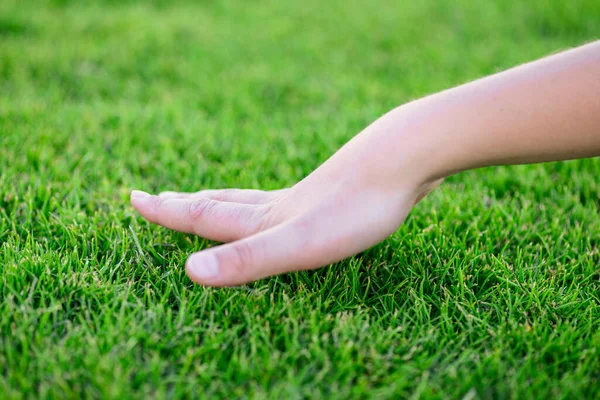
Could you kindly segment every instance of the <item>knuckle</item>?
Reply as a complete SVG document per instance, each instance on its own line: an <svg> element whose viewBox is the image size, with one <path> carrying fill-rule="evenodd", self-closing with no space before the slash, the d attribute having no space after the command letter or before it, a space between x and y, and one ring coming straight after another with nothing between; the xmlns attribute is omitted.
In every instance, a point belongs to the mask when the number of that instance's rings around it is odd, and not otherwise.
<svg viewBox="0 0 600 400"><path fill-rule="evenodd" d="M190 218L194 221L200 220L210 213L214 205L213 201L209 199L200 199L192 201L188 205L188 214Z"/></svg>
<svg viewBox="0 0 600 400"><path fill-rule="evenodd" d="M232 256L231 265L232 269L235 274L244 274L245 271L253 265L254 259L254 250L247 242L241 241L232 247Z"/></svg>

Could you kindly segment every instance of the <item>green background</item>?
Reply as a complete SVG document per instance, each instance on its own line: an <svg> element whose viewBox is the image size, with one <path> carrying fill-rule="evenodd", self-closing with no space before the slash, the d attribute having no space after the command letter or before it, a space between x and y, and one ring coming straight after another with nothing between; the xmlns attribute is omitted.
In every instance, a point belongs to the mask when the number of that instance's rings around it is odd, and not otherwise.
<svg viewBox="0 0 600 400"><path fill-rule="evenodd" d="M0 398L157 397L388 398L595 397L600 390L600 159L538 165L490 168L455 175L415 208L406 222L390 239L354 258L317 271L287 274L229 290L193 286L182 269L187 254L212 243L148 224L135 214L127 201L131 188L153 191L230 187L274 189L294 185L375 118L399 104L599 37L600 1L477 1L207 1L199 2L77 1L1 1L0 8Z"/></svg>

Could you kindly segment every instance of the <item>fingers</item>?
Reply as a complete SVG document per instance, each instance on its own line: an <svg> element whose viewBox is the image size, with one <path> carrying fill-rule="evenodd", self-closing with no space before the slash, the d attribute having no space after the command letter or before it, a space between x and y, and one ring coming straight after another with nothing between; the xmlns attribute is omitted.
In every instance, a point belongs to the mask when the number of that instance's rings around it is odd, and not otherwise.
<svg viewBox="0 0 600 400"><path fill-rule="evenodd" d="M312 269L338 261L365 249L389 235L389 230L380 232L381 222L390 219L390 215L374 216L381 208L370 207L362 210L353 207L340 212L339 207L321 210L315 213L308 213L238 241L199 252L190 256L186 264L186 272L193 281L200 284L212 286L230 286L245 283L269 276L292 271Z"/></svg>
<svg viewBox="0 0 600 400"><path fill-rule="evenodd" d="M193 281L200 284L212 286L231 286L249 282L268 276L296 270L313 268L325 264L320 262L321 257L313 248L310 234L296 220L280 225L247 238L229 244L223 245L199 252L190 256L186 264L186 272Z"/></svg>
<svg viewBox="0 0 600 400"><path fill-rule="evenodd" d="M260 229L262 220L268 210L268 206L236 203L219 201L207 198L185 198L152 196L144 192L133 191L131 195L131 202L135 209L145 218L151 222L158 224L170 229L193 234L216 241L227 242L240 239L255 233Z"/></svg>
<svg viewBox="0 0 600 400"><path fill-rule="evenodd" d="M194 198L207 198L220 201L241 203L246 204L263 204L274 200L277 198L282 196L288 189L283 189L271 191L267 191L248 189L220 189L214 190L210 189L192 193L167 191L163 192L159 194L160 197L189 199Z"/></svg>

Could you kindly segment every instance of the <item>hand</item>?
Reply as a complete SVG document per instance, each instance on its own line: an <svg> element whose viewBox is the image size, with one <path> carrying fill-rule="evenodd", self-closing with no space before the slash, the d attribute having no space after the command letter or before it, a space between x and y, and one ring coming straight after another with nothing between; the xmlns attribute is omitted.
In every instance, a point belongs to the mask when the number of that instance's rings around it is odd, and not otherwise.
<svg viewBox="0 0 600 400"><path fill-rule="evenodd" d="M164 192L154 196L138 191L131 192L131 203L142 216L152 222L168 228L217 241L229 243L192 254L186 264L187 275L196 283L213 286L231 286L286 272L318 268L351 256L379 242L395 231L404 220L414 204L441 182L441 180L421 185L408 184L387 182L368 178L378 171L357 170L353 166L357 158L353 151L341 151L313 173L290 189L271 191L228 189L220 190L205 190L195 193ZM369 151L369 145L361 151Z"/></svg>
<svg viewBox="0 0 600 400"><path fill-rule="evenodd" d="M558 54L403 105L383 116L354 138L309 176L291 188L273 192L250 190L209 190L193 194L167 193L153 196L137 191L132 192L131 203L146 219L172 229L195 234L214 240L231 243L192 254L186 265L187 274L197 283L214 286L234 285L285 272L316 268L342 259L368 248L391 234L404 220L415 203L441 182L441 178L463 170L492 165L552 161L600 155L600 103L597 96L600 91L600 41Z"/></svg>

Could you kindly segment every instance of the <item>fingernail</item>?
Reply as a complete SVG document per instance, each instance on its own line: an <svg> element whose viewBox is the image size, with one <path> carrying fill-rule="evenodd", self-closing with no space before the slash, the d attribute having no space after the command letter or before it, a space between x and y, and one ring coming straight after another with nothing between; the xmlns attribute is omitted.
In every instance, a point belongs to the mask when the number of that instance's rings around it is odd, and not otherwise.
<svg viewBox="0 0 600 400"><path fill-rule="evenodd" d="M215 255L210 252L204 253L202 252L191 255L188 259L187 265L188 273L200 279L212 278L219 274L219 270L218 261Z"/></svg>
<svg viewBox="0 0 600 400"><path fill-rule="evenodd" d="M151 195L143 191L137 190L133 190L131 193L131 198L134 199L142 199L150 197Z"/></svg>

